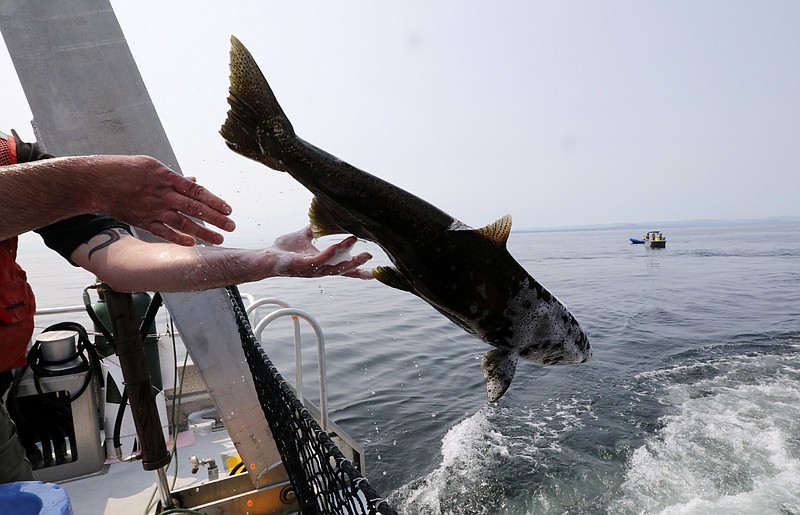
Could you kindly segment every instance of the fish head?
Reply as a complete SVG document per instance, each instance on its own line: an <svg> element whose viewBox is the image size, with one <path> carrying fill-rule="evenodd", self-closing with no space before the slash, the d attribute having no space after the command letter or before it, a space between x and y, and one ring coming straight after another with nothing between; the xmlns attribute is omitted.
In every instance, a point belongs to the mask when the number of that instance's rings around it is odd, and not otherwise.
<svg viewBox="0 0 800 515"><path fill-rule="evenodd" d="M518 295L509 302L508 317L511 321L511 330L510 347L523 359L546 365L573 364L585 363L591 359L592 349L588 338L578 322L565 306L530 276L523 283Z"/></svg>
<svg viewBox="0 0 800 515"><path fill-rule="evenodd" d="M460 326L503 351L490 361L495 361L507 352L510 360L520 358L546 365L581 363L588 362L592 353L588 338L575 318L561 302L529 274L508 252L507 243L511 228L511 216L507 215L494 223L474 231L455 221L450 228L450 237L458 242L457 251L451 251L451 260L455 262L457 253L470 251L468 261L471 265L464 273L464 278L454 277L449 280L453 283L461 283L459 299L454 296L442 304L461 305L456 311L461 317ZM515 366L495 364L490 367L494 370L514 370Z"/></svg>
<svg viewBox="0 0 800 515"><path fill-rule="evenodd" d="M486 353L482 361L482 366L489 402L495 402L501 398L510 386L514 376L518 360L522 359L545 365L577 364L589 361L592 355L592 349L588 338L577 321L565 306L530 276L520 282L521 287L516 295L509 299L503 314L504 321L502 329L492 337L484 338L496 348Z"/></svg>

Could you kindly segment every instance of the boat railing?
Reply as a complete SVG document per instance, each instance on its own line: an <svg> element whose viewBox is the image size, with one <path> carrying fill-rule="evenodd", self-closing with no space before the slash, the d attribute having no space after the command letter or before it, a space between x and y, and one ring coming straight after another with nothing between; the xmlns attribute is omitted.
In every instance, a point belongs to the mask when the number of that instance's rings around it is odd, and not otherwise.
<svg viewBox="0 0 800 515"><path fill-rule="evenodd" d="M289 304L279 299L271 298L256 299L252 294L245 293L240 295L245 302L247 315L255 326L254 333L260 342L262 333L271 322L282 317L291 316L294 324L295 366L295 392L299 400L305 403L303 392L301 341L299 318L305 320L313 329L317 338L317 344L320 390L320 422L323 428L327 430L328 418L327 379L326 375L324 338L321 327L317 321L308 313L291 308ZM87 306L91 308L87 297L87 304L41 308L37 308L35 312L36 319L58 315L74 314L87 315ZM266 305L278 306L281 308L260 319L255 317L256 309ZM147 336L158 338L167 336L179 338L181 333L171 330L166 333L159 332ZM92 327L85 327L87 334L94 336L102 335Z"/></svg>
<svg viewBox="0 0 800 515"><path fill-rule="evenodd" d="M295 395L309 412L320 424L323 431L330 434L351 449L352 455L363 472L365 465L364 448L334 423L330 421L329 413L325 345L324 335L321 326L311 315L306 312L292 307L282 300L271 298L264 298L249 303L246 307L246 313L251 321L255 321L255 309L267 305L275 305L281 307L259 319L255 324L253 333L258 341L265 344L261 337L268 325L281 318L290 317L293 323L294 333L295 373ZM316 338L319 391L319 407L303 395L303 374L302 341L300 329L300 318L309 324L313 330Z"/></svg>
<svg viewBox="0 0 800 515"><path fill-rule="evenodd" d="M78 305L74 306L68 306L48 308L37 308L35 312L35 316L37 317L60 314L81 313L85 313L85 307L82 305Z"/></svg>
<svg viewBox="0 0 800 515"><path fill-rule="evenodd" d="M245 303L246 313L254 327L253 333L263 346L262 334L270 324L281 318L291 317L294 328L295 376L294 392L298 399L319 423L324 431L332 433L353 449L359 457L363 468L364 451L361 445L351 438L335 424L330 421L329 410L325 347L325 338L321 327L315 318L305 311L294 308L284 301L274 298L266 298L256 299L252 294L244 293L240 295ZM303 369L301 327L300 322L301 318L313 329L316 339L319 391L319 406L304 396L303 381ZM35 314L37 319L59 315L72 314L87 315L87 305L73 305L59 307L37 308ZM257 317L257 309L265 306L276 306L279 308L261 317ZM167 333L158 332L152 336L156 338L167 337L180 338L178 331L171 330ZM92 326L86 327L88 335L98 335Z"/></svg>
<svg viewBox="0 0 800 515"><path fill-rule="evenodd" d="M282 308L270 313L258 321L253 331L257 339L263 343L261 336L268 325L279 318L291 317L294 328L295 374L295 394L300 401L306 404L303 392L303 376L302 345L299 319L306 321L312 328L316 336L317 344L318 371L320 408L320 423L323 430L328 431L328 421L329 417L328 410L326 365L324 336L320 325L313 317L304 311L292 308L286 303L278 299L265 298L256 301L246 307L246 312L250 317L257 308L266 305L276 305Z"/></svg>
<svg viewBox="0 0 800 515"><path fill-rule="evenodd" d="M324 336L320 325L311 315L303 311L291 308L289 304L279 299L271 298L256 299L250 294L241 294L246 306L246 312L255 326L254 333L259 341L263 332L270 323L279 318L291 316L294 324L295 368L295 393L299 400L305 404L307 399L303 396L302 347L299 318L305 320L314 330L317 340L317 345L320 392L320 423L323 429L327 430L329 417L328 413L327 384ZM35 317L39 318L58 315L73 314L87 315L87 305L74 305L44 308L36 308ZM255 318L255 309L266 305L278 306L281 308L260 319ZM179 337L180 333L171 331L167 333L159 333L148 335L157 338L165 336L172 336ZM100 334L91 327L86 327L87 334L95 336Z"/></svg>

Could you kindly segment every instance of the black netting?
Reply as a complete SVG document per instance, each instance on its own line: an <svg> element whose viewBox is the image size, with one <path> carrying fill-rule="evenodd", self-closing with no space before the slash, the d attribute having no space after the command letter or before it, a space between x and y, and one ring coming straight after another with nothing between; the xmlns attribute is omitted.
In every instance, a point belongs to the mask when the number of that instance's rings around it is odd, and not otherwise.
<svg viewBox="0 0 800 515"><path fill-rule="evenodd" d="M252 374L258 397L284 465L296 493L303 514L314 515L364 514L375 515L397 515L396 511L379 495L333 442L329 436L303 406L261 347L253 333L238 291L234 286L227 289L236 315L244 353Z"/></svg>
<svg viewBox="0 0 800 515"><path fill-rule="evenodd" d="M14 164L11 158L11 153L8 141L2 136L2 133L0 133L0 166L5 166L10 164Z"/></svg>

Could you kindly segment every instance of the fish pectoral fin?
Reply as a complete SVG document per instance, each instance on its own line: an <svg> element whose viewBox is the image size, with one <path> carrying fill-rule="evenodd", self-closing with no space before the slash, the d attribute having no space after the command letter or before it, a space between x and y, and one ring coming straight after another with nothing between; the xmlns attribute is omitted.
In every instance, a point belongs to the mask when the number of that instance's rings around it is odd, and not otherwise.
<svg viewBox="0 0 800 515"><path fill-rule="evenodd" d="M309 208L309 218L312 229L312 233L315 238L329 235L346 234L347 232L342 229L338 223L334 221L334 217L332 212L318 197L314 197Z"/></svg>
<svg viewBox="0 0 800 515"><path fill-rule="evenodd" d="M509 387L513 379L519 357L518 354L505 350L497 348L490 351L485 354L481 363L487 390L487 394L489 402L496 402L502 397Z"/></svg>
<svg viewBox="0 0 800 515"><path fill-rule="evenodd" d="M511 215L506 215L497 221L482 228L473 230L478 234L496 245L500 247L505 247L506 244L511 231L512 223L512 219Z"/></svg>
<svg viewBox="0 0 800 515"><path fill-rule="evenodd" d="M411 285L402 273L396 268L388 266L380 266L372 270L372 274L374 278L388 286L401 290L415 293L415 292Z"/></svg>

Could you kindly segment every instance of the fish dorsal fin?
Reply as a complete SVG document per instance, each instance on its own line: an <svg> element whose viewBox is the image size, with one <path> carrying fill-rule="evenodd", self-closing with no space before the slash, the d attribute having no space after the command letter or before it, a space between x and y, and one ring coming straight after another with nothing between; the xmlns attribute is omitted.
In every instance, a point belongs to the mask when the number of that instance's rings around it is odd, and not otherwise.
<svg viewBox="0 0 800 515"><path fill-rule="evenodd" d="M474 230L476 233L499 246L504 247L506 244L511 231L512 221L511 215L505 215L497 221L482 228Z"/></svg>

